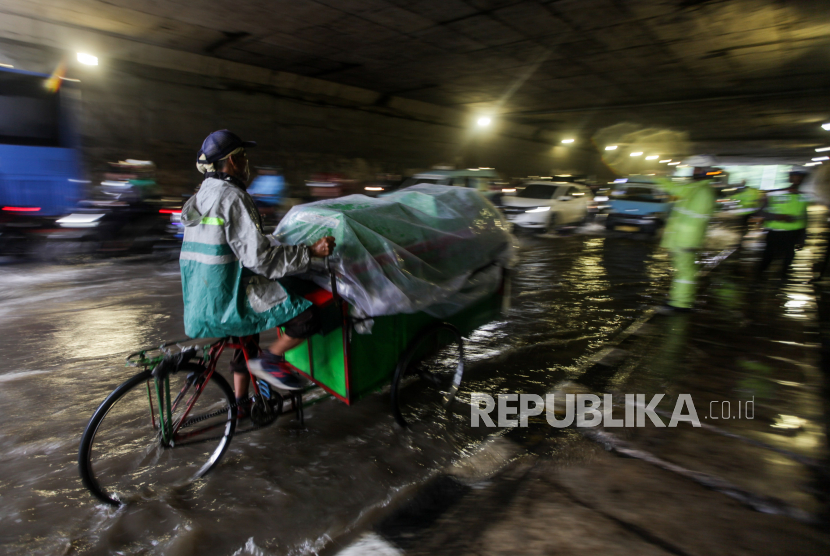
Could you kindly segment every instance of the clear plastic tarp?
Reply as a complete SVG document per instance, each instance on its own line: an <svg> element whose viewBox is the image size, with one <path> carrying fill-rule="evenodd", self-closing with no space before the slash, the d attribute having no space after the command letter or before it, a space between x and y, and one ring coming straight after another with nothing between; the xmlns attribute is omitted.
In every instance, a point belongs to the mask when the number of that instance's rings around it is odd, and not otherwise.
<svg viewBox="0 0 830 556"><path fill-rule="evenodd" d="M337 244L334 256L338 293L352 305L355 316L367 317L423 311L436 317L446 317L495 292L500 286L503 268L511 265L514 254L514 240L505 221L497 209L476 190L461 187L419 184L379 198L354 195L292 207L274 232L275 241L284 244L310 244L324 236L334 236ZM324 276L308 275L321 286L331 289Z"/></svg>

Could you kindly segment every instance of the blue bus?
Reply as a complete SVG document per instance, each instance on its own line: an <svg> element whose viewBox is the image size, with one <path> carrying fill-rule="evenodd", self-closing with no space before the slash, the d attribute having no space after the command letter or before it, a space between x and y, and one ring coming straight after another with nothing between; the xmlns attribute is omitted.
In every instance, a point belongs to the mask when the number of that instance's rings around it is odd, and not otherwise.
<svg viewBox="0 0 830 556"><path fill-rule="evenodd" d="M64 81L57 92L46 87L50 76L20 70L0 68L0 251L15 250L9 246L37 229L50 226L57 217L70 211L83 196L86 182L81 179L81 165L78 134L75 119L80 103L80 91L75 83Z"/></svg>

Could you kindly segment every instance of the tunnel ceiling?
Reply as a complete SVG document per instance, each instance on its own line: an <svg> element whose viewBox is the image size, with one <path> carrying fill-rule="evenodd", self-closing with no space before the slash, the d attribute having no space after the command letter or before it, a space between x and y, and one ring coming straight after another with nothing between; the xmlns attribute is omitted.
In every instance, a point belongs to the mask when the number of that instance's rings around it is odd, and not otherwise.
<svg viewBox="0 0 830 556"><path fill-rule="evenodd" d="M819 127L830 118L830 10L826 1L814 0L571 0L547 1L425 0L252 0L234 3L223 0L29 0L0 3L0 10L152 44L351 85L426 102L489 112L566 136L588 139L601 129L620 122L687 131L699 147L718 154L807 157L817 146L830 145L830 134Z"/></svg>

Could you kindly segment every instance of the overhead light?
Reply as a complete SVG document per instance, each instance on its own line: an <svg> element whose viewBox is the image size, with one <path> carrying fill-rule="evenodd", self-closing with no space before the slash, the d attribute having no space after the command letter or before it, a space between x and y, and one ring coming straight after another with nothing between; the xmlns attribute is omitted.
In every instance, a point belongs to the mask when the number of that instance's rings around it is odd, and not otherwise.
<svg viewBox="0 0 830 556"><path fill-rule="evenodd" d="M8 64L0 63L0 67L9 68L13 69L15 67L12 65Z"/></svg>
<svg viewBox="0 0 830 556"><path fill-rule="evenodd" d="M823 123L821 127L826 130L830 130L830 123L825 123L824 125Z"/></svg>
<svg viewBox="0 0 830 556"><path fill-rule="evenodd" d="M673 163L669 163L668 165L673 166L679 165L681 163L679 162L671 162Z"/></svg>
<svg viewBox="0 0 830 556"><path fill-rule="evenodd" d="M88 65L92 65L97 66L98 64L98 58L92 55L84 53L77 53L77 59L80 63Z"/></svg>
<svg viewBox="0 0 830 556"><path fill-rule="evenodd" d="M611 146L606 146L605 149L607 151L613 150L617 149L617 145L613 145Z"/></svg>
<svg viewBox="0 0 830 556"><path fill-rule="evenodd" d="M830 157L826 156L821 156L823 157L815 157L810 160L814 161L819 161L830 160Z"/></svg>
<svg viewBox="0 0 830 556"><path fill-rule="evenodd" d="M629 154L631 157L642 156L643 154L643 152L633 152Z"/></svg>
<svg viewBox="0 0 830 556"><path fill-rule="evenodd" d="M804 164L804 166L811 166L820 165L823 163L821 162L812 162Z"/></svg>
<svg viewBox="0 0 830 556"><path fill-rule="evenodd" d="M664 160L660 160L657 162L662 163L667 163L671 162L672 159L666 159Z"/></svg>
<svg viewBox="0 0 830 556"><path fill-rule="evenodd" d="M491 119L492 118L484 116L486 117L480 117L477 121L478 126L482 127L486 127L490 125L491 123Z"/></svg>
<svg viewBox="0 0 830 556"><path fill-rule="evenodd" d="M822 148L817 148L816 147L815 152L823 152L830 151L830 147L824 147Z"/></svg>
<svg viewBox="0 0 830 556"><path fill-rule="evenodd" d="M652 156L648 156L644 159L649 160L654 160L659 158L659 155L650 155Z"/></svg>
<svg viewBox="0 0 830 556"><path fill-rule="evenodd" d="M572 177L572 175L570 174L559 174L555 176L558 177Z"/></svg>
<svg viewBox="0 0 830 556"><path fill-rule="evenodd" d="M570 143L574 143L575 140L573 139L564 139L560 142L566 144Z"/></svg>
<svg viewBox="0 0 830 556"><path fill-rule="evenodd" d="M367 191L382 191L385 189L382 187L378 187L368 186L363 188Z"/></svg>

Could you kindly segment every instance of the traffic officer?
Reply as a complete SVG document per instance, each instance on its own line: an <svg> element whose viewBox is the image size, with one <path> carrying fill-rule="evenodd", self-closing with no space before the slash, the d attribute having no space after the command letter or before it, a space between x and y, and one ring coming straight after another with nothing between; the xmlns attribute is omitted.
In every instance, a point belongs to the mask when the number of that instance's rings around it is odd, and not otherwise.
<svg viewBox="0 0 830 556"><path fill-rule="evenodd" d="M716 205L716 196L708 177L718 172L714 167L714 158L707 156L696 156L685 160L684 164L693 167L692 181L683 183L665 179L657 179L661 187L676 198L668 218L661 245L670 250L674 274L667 303L659 311L665 314L691 311L695 299L697 274L696 253L703 245L709 221Z"/></svg>
<svg viewBox="0 0 830 556"><path fill-rule="evenodd" d="M739 205L735 212L736 214L740 215L740 221L739 228L742 236L746 234L749 224L749 220L759 212L764 201L764 194L760 189L746 185L744 181L732 197L734 200L738 201Z"/></svg>
<svg viewBox="0 0 830 556"><path fill-rule="evenodd" d="M803 167L794 166L789 173L790 188L768 192L761 210L760 215L764 220L764 226L767 231L765 250L758 271L758 279L775 258L783 258L782 278L785 278L795 256L795 251L803 246L806 235L807 211L810 201L808 195L799 192L800 187L808 173Z"/></svg>

